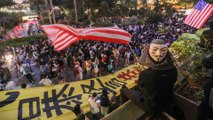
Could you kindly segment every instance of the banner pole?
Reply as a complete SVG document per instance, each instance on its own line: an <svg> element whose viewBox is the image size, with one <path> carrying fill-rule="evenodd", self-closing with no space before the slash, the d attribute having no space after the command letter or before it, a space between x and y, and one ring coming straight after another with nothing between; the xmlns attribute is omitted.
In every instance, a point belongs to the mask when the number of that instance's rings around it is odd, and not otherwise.
<svg viewBox="0 0 213 120"><path fill-rule="evenodd" d="M132 49L133 48L129 45L128 45L131 51L135 57L137 61L137 63L138 65L139 63L139 67L140 69L140 65L144 71L145 67L138 62L138 60L139 60L137 55L136 55Z"/></svg>

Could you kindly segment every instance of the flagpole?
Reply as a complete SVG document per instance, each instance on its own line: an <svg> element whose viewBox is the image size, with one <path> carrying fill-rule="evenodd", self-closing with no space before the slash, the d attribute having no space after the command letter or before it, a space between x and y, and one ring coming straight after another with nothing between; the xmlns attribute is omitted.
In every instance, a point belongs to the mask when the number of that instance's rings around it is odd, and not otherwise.
<svg viewBox="0 0 213 120"><path fill-rule="evenodd" d="M131 53L132 52L136 59L137 60L137 63L139 63L142 68L144 71L145 67L138 62L138 61L139 60L137 55L136 55L132 49L133 48L129 45L128 45L130 49Z"/></svg>

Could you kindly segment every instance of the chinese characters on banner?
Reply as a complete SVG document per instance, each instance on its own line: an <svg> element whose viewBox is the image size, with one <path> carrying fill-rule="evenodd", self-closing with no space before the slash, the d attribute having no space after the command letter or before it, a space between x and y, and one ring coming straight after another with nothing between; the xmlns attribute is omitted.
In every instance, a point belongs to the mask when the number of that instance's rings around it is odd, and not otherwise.
<svg viewBox="0 0 213 120"><path fill-rule="evenodd" d="M132 65L113 74L97 78L63 84L56 85L52 86L38 87L25 89L8 91L4 91L0 92L0 115L2 120L26 120L31 119L35 120L58 119L63 120L71 119L75 119L76 117L72 110L76 104L80 104L85 112L89 112L89 108L87 100L89 95L90 95L94 92L101 94L102 89L105 88L109 91L111 96L113 92L119 93L121 86L125 84L126 86L130 88L134 87L139 75L140 69L137 65Z"/></svg>

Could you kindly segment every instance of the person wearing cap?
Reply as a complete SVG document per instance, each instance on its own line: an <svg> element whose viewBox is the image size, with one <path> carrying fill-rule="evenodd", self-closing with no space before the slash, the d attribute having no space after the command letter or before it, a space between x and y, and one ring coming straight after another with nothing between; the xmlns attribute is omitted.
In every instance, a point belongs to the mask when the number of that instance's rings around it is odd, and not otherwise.
<svg viewBox="0 0 213 120"><path fill-rule="evenodd" d="M173 91L174 85L177 79L177 70L173 63L167 46L164 40L158 39L156 39L151 42L146 51L144 51L144 55L139 59L139 63L143 64L144 65L148 68L140 72L138 80L138 90L131 90L127 88L123 87L121 90L121 94L128 98L134 103L141 108L147 113L160 113L160 112L169 110L173 102Z"/></svg>

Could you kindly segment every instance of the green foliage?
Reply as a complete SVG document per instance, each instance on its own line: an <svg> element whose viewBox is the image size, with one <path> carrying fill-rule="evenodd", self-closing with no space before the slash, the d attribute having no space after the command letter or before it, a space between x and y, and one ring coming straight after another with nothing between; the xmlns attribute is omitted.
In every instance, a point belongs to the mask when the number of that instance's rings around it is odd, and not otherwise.
<svg viewBox="0 0 213 120"><path fill-rule="evenodd" d="M85 26L90 25L91 21L90 23L90 20L84 20L83 22Z"/></svg>
<svg viewBox="0 0 213 120"><path fill-rule="evenodd" d="M98 14L100 15L98 16L110 16L109 12L110 14L109 3L108 5L107 0L106 2L105 0L101 2Z"/></svg>
<svg viewBox="0 0 213 120"><path fill-rule="evenodd" d="M39 12L45 8L46 7L48 6L45 6L45 4L44 0L29 0L30 6L32 10L35 10Z"/></svg>
<svg viewBox="0 0 213 120"><path fill-rule="evenodd" d="M13 0L0 0L0 8L3 7L9 6L15 4Z"/></svg>
<svg viewBox="0 0 213 120"><path fill-rule="evenodd" d="M200 38L195 34L185 33L181 35L177 40L177 41L181 41L190 40L194 42L199 43L200 42Z"/></svg>
<svg viewBox="0 0 213 120"><path fill-rule="evenodd" d="M92 26L99 27L111 27L115 25L111 23L110 23L96 23Z"/></svg>
<svg viewBox="0 0 213 120"><path fill-rule="evenodd" d="M155 13L154 13L149 16L148 21L152 23L156 23L162 20L162 18L163 20L162 15Z"/></svg>
<svg viewBox="0 0 213 120"><path fill-rule="evenodd" d="M155 0L154 7L155 5L154 10L156 14L157 12L157 14L161 11L162 7L160 4L159 0Z"/></svg>
<svg viewBox="0 0 213 120"><path fill-rule="evenodd" d="M131 25L140 24L144 23L144 20L142 18L141 20L134 16L132 17L131 17L123 21L124 22L120 24L125 25Z"/></svg>
<svg viewBox="0 0 213 120"><path fill-rule="evenodd" d="M30 44L37 41L41 39L46 39L46 36L45 35L41 35L39 36L32 36L20 38L13 39L5 41L0 41L0 51L4 51L5 50L7 46L15 47L20 46L26 44Z"/></svg>
<svg viewBox="0 0 213 120"><path fill-rule="evenodd" d="M164 3L162 6L165 11L165 15L166 14L170 16L174 15L172 14L176 12L176 9L172 7L174 6L170 5L172 4Z"/></svg>
<svg viewBox="0 0 213 120"><path fill-rule="evenodd" d="M200 29L196 31L196 35L200 38L202 34L205 30L209 30L209 28L203 28L201 29Z"/></svg>
<svg viewBox="0 0 213 120"><path fill-rule="evenodd" d="M21 13L8 13L0 12L0 25L4 28L6 29L10 29L17 25L18 25L18 23L22 20L20 19L23 14Z"/></svg>
<svg viewBox="0 0 213 120"><path fill-rule="evenodd" d="M138 24L141 24L139 25L144 24L144 20L143 19L139 19L138 22Z"/></svg>
<svg viewBox="0 0 213 120"><path fill-rule="evenodd" d="M169 48L175 59L176 64L179 65L183 63L185 61L193 57L193 56L202 57L202 52L200 46L197 44L200 43L200 38L194 34L185 33L182 35L174 42L173 43L170 48Z"/></svg>

